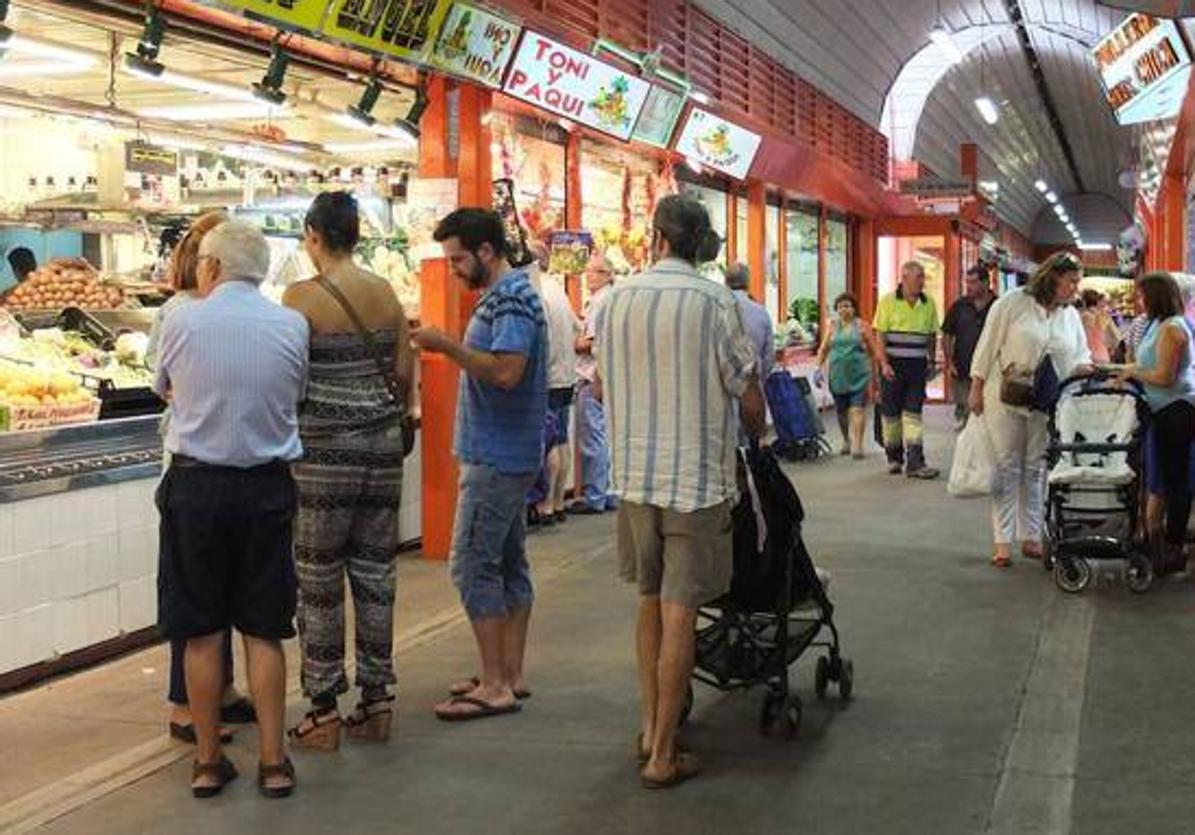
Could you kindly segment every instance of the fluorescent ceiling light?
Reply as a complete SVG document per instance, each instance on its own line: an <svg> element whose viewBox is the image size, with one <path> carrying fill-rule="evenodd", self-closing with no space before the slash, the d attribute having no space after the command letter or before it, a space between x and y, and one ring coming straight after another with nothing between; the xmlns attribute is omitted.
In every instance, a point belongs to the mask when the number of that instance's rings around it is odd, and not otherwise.
<svg viewBox="0 0 1195 835"><path fill-rule="evenodd" d="M222 146L221 153L226 156L267 166L304 173L310 171L314 166L310 163L300 158L278 153L271 150L250 145L233 145Z"/></svg>
<svg viewBox="0 0 1195 835"><path fill-rule="evenodd" d="M948 58L951 64L961 62L964 58L964 54L958 46L949 30L942 26L936 26L929 34L930 40L939 47Z"/></svg>
<svg viewBox="0 0 1195 835"><path fill-rule="evenodd" d="M161 83L166 85L214 96L223 99L241 102L257 102L251 91L245 88L215 82L165 69L160 73L156 74L129 63L122 63L122 69L127 74L145 80Z"/></svg>
<svg viewBox="0 0 1195 835"><path fill-rule="evenodd" d="M998 181L990 180L982 180L977 183L981 189L994 192L999 190L999 185Z"/></svg>
<svg viewBox="0 0 1195 835"><path fill-rule="evenodd" d="M417 146L412 138L404 136L400 138L388 138L369 141L338 143L326 143L323 148L330 154L341 156L356 154L368 154L407 151Z"/></svg>
<svg viewBox="0 0 1195 835"><path fill-rule="evenodd" d="M1087 251L1111 251L1113 247L1112 243L1098 242L1080 242L1078 244L1080 249Z"/></svg>
<svg viewBox="0 0 1195 835"><path fill-rule="evenodd" d="M85 66L93 66L96 62L96 57L90 53L59 46L55 44L33 39L20 34L14 33L4 46L6 51L17 54L62 61L66 61Z"/></svg>
<svg viewBox="0 0 1195 835"><path fill-rule="evenodd" d="M416 139L408 132L397 126L379 121L369 124L345 112L326 111L322 114L327 121L349 129L391 139L407 141L405 147L413 147L416 143Z"/></svg>
<svg viewBox="0 0 1195 835"><path fill-rule="evenodd" d="M75 75L87 72L90 67L85 64L69 62L7 62L0 62L0 79Z"/></svg>
<svg viewBox="0 0 1195 835"><path fill-rule="evenodd" d="M1057 194L1053 191L1048 191L1045 193L1045 197L1049 203L1053 204L1057 203L1058 199Z"/></svg>
<svg viewBox="0 0 1195 835"><path fill-rule="evenodd" d="M1035 188L1041 193L1045 193L1049 191L1049 187L1047 183L1042 179L1038 179L1035 183Z"/></svg>
<svg viewBox="0 0 1195 835"><path fill-rule="evenodd" d="M988 124L993 125L997 123L999 119L999 111L994 101L989 96L982 96L975 99L974 103L979 112L982 117Z"/></svg>
<svg viewBox="0 0 1195 835"><path fill-rule="evenodd" d="M188 150L201 151L210 149L210 144L201 140L188 138L183 136L155 133L150 133L144 137L152 144L177 150Z"/></svg>
<svg viewBox="0 0 1195 835"><path fill-rule="evenodd" d="M192 105L151 107L138 109L136 113L145 118L197 122L262 119L281 116L284 110L258 101L248 101Z"/></svg>

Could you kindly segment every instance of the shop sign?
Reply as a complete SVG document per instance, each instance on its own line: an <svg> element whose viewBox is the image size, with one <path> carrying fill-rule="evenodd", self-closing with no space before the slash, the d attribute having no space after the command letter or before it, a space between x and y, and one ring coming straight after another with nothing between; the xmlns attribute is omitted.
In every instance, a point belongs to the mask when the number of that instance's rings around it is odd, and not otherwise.
<svg viewBox="0 0 1195 835"><path fill-rule="evenodd" d="M323 33L330 38L365 48L374 52L406 60L421 61L428 55L434 37L447 13L450 0L333 0L322 26Z"/></svg>
<svg viewBox="0 0 1195 835"><path fill-rule="evenodd" d="M464 3L455 3L448 14L431 57L432 65L448 72L471 79L494 88L499 88L506 68L511 60L521 27L489 12Z"/></svg>
<svg viewBox="0 0 1195 835"><path fill-rule="evenodd" d="M745 180L763 139L760 135L695 106L691 110L675 149L686 157L739 180Z"/></svg>
<svg viewBox="0 0 1195 835"><path fill-rule="evenodd" d="M1092 53L1106 96L1120 124L1133 124L1176 116L1181 109L1191 71L1191 56L1175 21L1156 18L1146 14L1137 13L1132 15L1096 46Z"/></svg>
<svg viewBox="0 0 1195 835"><path fill-rule="evenodd" d="M664 148L668 146L687 99L685 93L652 83L651 89L632 135L634 140Z"/></svg>
<svg viewBox="0 0 1195 835"><path fill-rule="evenodd" d="M127 173L146 174L165 176L173 176L178 174L179 155L177 151L143 142L126 142L125 147L125 169Z"/></svg>
<svg viewBox="0 0 1195 835"><path fill-rule="evenodd" d="M592 233L587 231L556 231L549 236L549 272L564 275L580 275L585 272L594 248L594 238Z"/></svg>
<svg viewBox="0 0 1195 835"><path fill-rule="evenodd" d="M900 182L899 189L902 194L913 196L921 200L954 200L971 197L974 193L974 186L970 180L949 181L933 178L904 180Z"/></svg>
<svg viewBox="0 0 1195 835"><path fill-rule="evenodd" d="M505 83L505 92L524 101L622 140L628 141L650 91L648 83L611 65L531 31L526 31Z"/></svg>
<svg viewBox="0 0 1195 835"><path fill-rule="evenodd" d="M318 31L329 3L328 0L220 0L225 5L232 6L248 12L255 16L281 24L287 28L309 32Z"/></svg>

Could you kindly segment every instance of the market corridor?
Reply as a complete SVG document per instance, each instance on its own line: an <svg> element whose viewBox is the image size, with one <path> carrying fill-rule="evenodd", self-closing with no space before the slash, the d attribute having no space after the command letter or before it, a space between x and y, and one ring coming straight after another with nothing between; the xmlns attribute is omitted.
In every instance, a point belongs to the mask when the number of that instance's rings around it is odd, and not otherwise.
<svg viewBox="0 0 1195 835"><path fill-rule="evenodd" d="M448 682L469 670L473 649L440 566L406 559L400 570L400 717L396 737L385 747L346 743L335 755L298 755L299 793L288 803L263 802L252 787L252 741L239 741L229 748L243 775L223 797L199 807L188 793L189 750L164 741L163 652L154 649L0 703L0 831L91 799L36 831L68 833L331 832L491 833L660 832L977 833L981 832L1164 833L1190 831L1189 796L1195 784L1195 760L1187 731L1195 681L1182 651L1195 635L1195 601L1189 583L1162 583L1140 598L1119 587L1098 587L1077 598L1064 597L1032 562L999 572L986 562L986 503L949 500L941 482L918 483L885 475L875 454L865 464L834 459L789 468L810 512L807 537L820 564L832 571L831 598L858 676L854 703L816 702L809 660L798 664L797 688L806 702L805 724L796 743L761 738L755 729L760 694L723 696L701 689L687 739L704 757L708 772L689 786L657 795L640 790L631 752L636 707L631 640L633 597L613 576L612 517L569 521L567 530L542 533L530 540L541 588L530 651L533 697L522 715L453 728L437 721L429 709ZM934 412L930 451L949 444L944 412Z"/></svg>

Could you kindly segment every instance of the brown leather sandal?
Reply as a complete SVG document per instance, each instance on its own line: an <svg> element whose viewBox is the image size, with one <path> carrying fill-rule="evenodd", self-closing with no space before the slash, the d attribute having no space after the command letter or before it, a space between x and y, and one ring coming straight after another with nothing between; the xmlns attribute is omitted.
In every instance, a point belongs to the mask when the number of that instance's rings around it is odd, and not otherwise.
<svg viewBox="0 0 1195 835"><path fill-rule="evenodd" d="M343 719L347 734L350 738L380 742L388 741L394 711L393 706L396 700L395 695L388 695L377 699L359 702L353 712Z"/></svg>
<svg viewBox="0 0 1195 835"><path fill-rule="evenodd" d="M311 710L300 723L286 732L293 748L317 751L334 751L339 748L342 719L338 711L333 709L324 711Z"/></svg>
<svg viewBox="0 0 1195 835"><path fill-rule="evenodd" d="M193 762L192 785L191 789L194 797L200 799L206 799L214 797L221 793L224 787L238 776L237 767L225 756L221 756L220 760L214 763L201 763L197 760ZM194 785L196 781L202 778L215 778L218 782L212 784Z"/></svg>
<svg viewBox="0 0 1195 835"><path fill-rule="evenodd" d="M258 782L259 793L264 797L272 799L279 799L291 796L294 792L297 784L295 771L292 761L287 757L282 764L268 765L259 763ZM290 781L290 785L272 786L267 784L267 780L282 776Z"/></svg>

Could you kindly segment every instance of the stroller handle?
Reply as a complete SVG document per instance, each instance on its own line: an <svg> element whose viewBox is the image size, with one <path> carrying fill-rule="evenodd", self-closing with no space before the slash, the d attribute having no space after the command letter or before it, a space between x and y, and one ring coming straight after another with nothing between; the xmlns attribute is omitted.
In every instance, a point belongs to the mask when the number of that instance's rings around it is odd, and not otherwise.
<svg viewBox="0 0 1195 835"><path fill-rule="evenodd" d="M1113 376L1109 371L1096 368L1089 374L1073 375L1065 379L1059 386L1060 395L1072 387L1079 386L1082 394L1108 393L1113 394L1128 394L1139 400L1143 398L1144 388L1139 381L1133 380L1113 382Z"/></svg>

